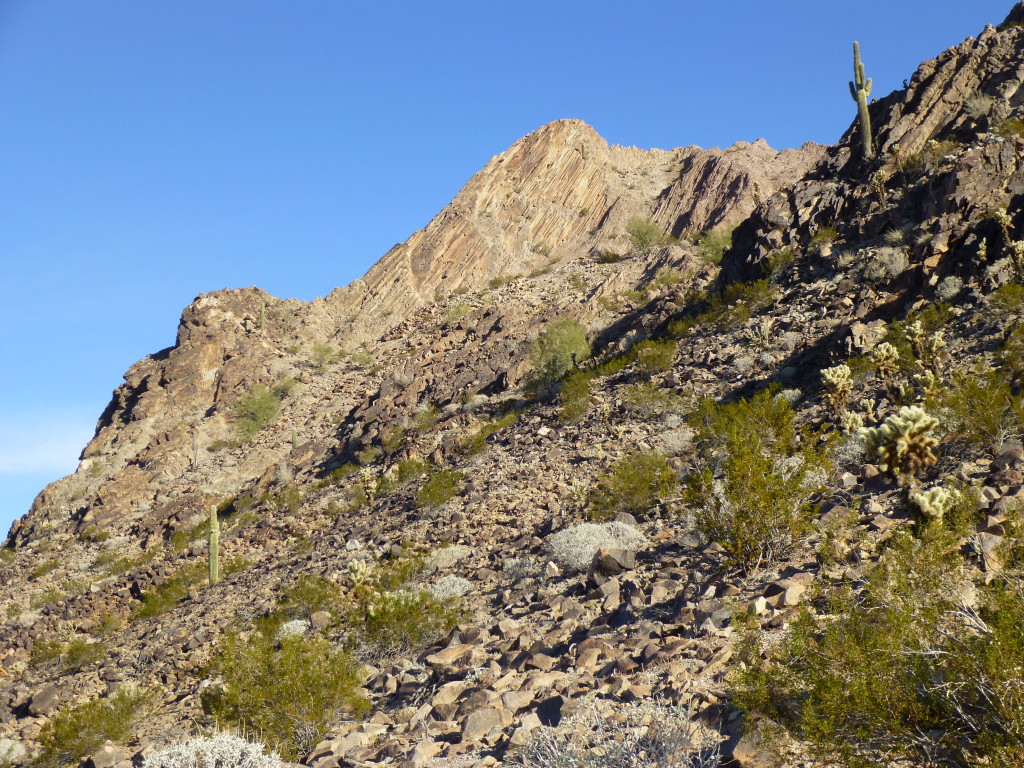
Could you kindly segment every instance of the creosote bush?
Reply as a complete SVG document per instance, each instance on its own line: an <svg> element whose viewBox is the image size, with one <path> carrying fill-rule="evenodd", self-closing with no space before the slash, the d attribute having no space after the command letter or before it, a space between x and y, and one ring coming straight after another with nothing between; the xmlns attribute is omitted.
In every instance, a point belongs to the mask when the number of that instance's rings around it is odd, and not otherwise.
<svg viewBox="0 0 1024 768"><path fill-rule="evenodd" d="M235 419L235 427L240 439L250 442L264 428L273 422L277 417L280 405L280 398L262 385L256 385L234 404Z"/></svg>
<svg viewBox="0 0 1024 768"><path fill-rule="evenodd" d="M720 227L703 233L697 240L697 246L705 262L711 264L720 264L724 254L732 245L733 227Z"/></svg>
<svg viewBox="0 0 1024 768"><path fill-rule="evenodd" d="M220 683L207 688L202 695L204 709L220 724L232 726L267 737L286 759L294 761L304 756L346 717L359 716L368 710L368 704L359 691L362 680L360 664L348 653L332 646L327 639L319 636L291 635L276 641L274 636L255 631L246 636L230 633L224 637L211 663L211 672L220 677Z"/></svg>
<svg viewBox="0 0 1024 768"><path fill-rule="evenodd" d="M596 520L608 520L620 511L638 515L646 512L678 489L679 480L675 472L667 464L664 456L654 451L642 451L628 455L614 465L610 472L599 480L589 497L588 503L591 517Z"/></svg>
<svg viewBox="0 0 1024 768"><path fill-rule="evenodd" d="M441 470L432 475L422 486L416 495L416 506L431 508L440 506L456 496L461 492L464 479L464 474L451 470Z"/></svg>
<svg viewBox="0 0 1024 768"><path fill-rule="evenodd" d="M131 737L133 730L148 713L153 699L152 694L135 686L124 684L106 699L96 698L76 707L63 709L49 722L44 725L39 736L41 750L32 762L33 768L65 768L70 765L77 765L81 759L92 753L107 740L124 743Z"/></svg>
<svg viewBox="0 0 1024 768"><path fill-rule="evenodd" d="M797 429L793 409L787 400L764 391L750 399L728 404L719 404L709 399L702 400L690 421L703 448L696 471L688 477L685 498L695 516L696 527L707 539L720 543L733 561L746 568L784 556L796 538L805 532L815 511L814 496L824 485L831 468L829 456L830 438L819 432Z"/></svg>
<svg viewBox="0 0 1024 768"><path fill-rule="evenodd" d="M370 589L358 595L358 606L349 614L347 625L353 632L363 650L371 650L375 653L389 655L429 646L442 638L456 626L463 614L450 604L450 598L440 599L429 591L400 588L393 590Z"/></svg>
<svg viewBox="0 0 1024 768"><path fill-rule="evenodd" d="M1008 571L987 585L977 585L977 607L960 599L966 574L958 540L935 529L924 541L899 533L858 594L847 584L830 589L818 602L816 609L805 608L780 644L765 648L754 630L743 645L733 698L747 713L768 716L811 745L816 758L844 766L890 765L903 760L912 765L986 766L1024 766L1024 692L1019 671L1024 667L1024 587L1015 571Z"/></svg>
<svg viewBox="0 0 1024 768"><path fill-rule="evenodd" d="M406 549L400 556L381 561L370 567L362 564L349 567L354 603L345 619L352 648L362 656L384 657L427 646L437 641L455 627L463 615L452 599L456 596L446 589L445 594L435 595L431 591L415 589L410 584L413 578L424 570L426 562L422 556Z"/></svg>
<svg viewBox="0 0 1024 768"><path fill-rule="evenodd" d="M939 414L953 449L966 446L968 455L993 455L1007 438L1021 435L1024 428L1024 400L1014 392L1011 376L1004 370L976 369L955 374L948 388L943 389L927 400L928 407Z"/></svg>

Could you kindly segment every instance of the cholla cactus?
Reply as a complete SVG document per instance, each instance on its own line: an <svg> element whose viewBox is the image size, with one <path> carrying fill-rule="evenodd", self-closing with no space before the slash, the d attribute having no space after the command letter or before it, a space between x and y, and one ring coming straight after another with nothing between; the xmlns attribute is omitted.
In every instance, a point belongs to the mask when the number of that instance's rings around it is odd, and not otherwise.
<svg viewBox="0 0 1024 768"><path fill-rule="evenodd" d="M395 591L375 592L371 593L364 604L367 617L371 620L377 620L394 613L407 614L424 601L421 595L405 589L400 589Z"/></svg>
<svg viewBox="0 0 1024 768"><path fill-rule="evenodd" d="M851 434L857 432L864 427L864 420L860 413L852 412L846 412L841 418L841 426L844 432Z"/></svg>
<svg viewBox="0 0 1024 768"><path fill-rule="evenodd" d="M369 576L370 570L365 560L353 560L348 565L348 576L352 584L353 588L358 588L367 583Z"/></svg>
<svg viewBox="0 0 1024 768"><path fill-rule="evenodd" d="M931 334L926 334L920 322L916 321L907 328L907 335L910 341L914 355L922 365L937 375L940 375L940 367L945 355L946 344L943 331L939 330Z"/></svg>
<svg viewBox="0 0 1024 768"><path fill-rule="evenodd" d="M870 421L877 421L878 417L875 410L876 400L874 399L863 398L859 402L860 407L864 410L864 416Z"/></svg>
<svg viewBox="0 0 1024 768"><path fill-rule="evenodd" d="M1012 261L1019 274L1024 274L1024 241L1011 241L1009 244L1009 250Z"/></svg>
<svg viewBox="0 0 1024 768"><path fill-rule="evenodd" d="M771 346L773 339L775 320L770 317L765 317L756 324L746 330L745 334L748 341L756 347L760 349L766 349Z"/></svg>
<svg viewBox="0 0 1024 768"><path fill-rule="evenodd" d="M377 476L373 468L364 466L360 468L359 472L362 485L367 498L371 500L375 498L377 487Z"/></svg>
<svg viewBox="0 0 1024 768"><path fill-rule="evenodd" d="M923 492L911 496L911 501L921 512L928 525L933 526L941 526L945 515L959 500L961 495L958 491L941 486L937 486Z"/></svg>
<svg viewBox="0 0 1024 768"><path fill-rule="evenodd" d="M825 399L835 416L840 417L846 410L845 406L852 392L853 384L849 366L843 364L833 367L822 369L821 373L825 388Z"/></svg>
<svg viewBox="0 0 1024 768"><path fill-rule="evenodd" d="M937 458L934 452L938 441L929 434L939 423L937 419L928 415L922 408L915 406L905 406L895 415L889 417L878 427L860 429L858 433L868 453L878 455L881 469L894 475L908 474L912 475L936 463Z"/></svg>
<svg viewBox="0 0 1024 768"><path fill-rule="evenodd" d="M924 397L935 397L942 391L942 380L930 369L926 369L921 373L915 374L914 380Z"/></svg>
<svg viewBox="0 0 1024 768"><path fill-rule="evenodd" d="M871 180L873 190L876 196L879 200L884 201L886 194L886 188L885 186L889 178L888 174L884 169L880 169L872 175Z"/></svg>
<svg viewBox="0 0 1024 768"><path fill-rule="evenodd" d="M898 371L899 352L893 345L887 342L883 342L875 347L871 354L872 361L875 365L878 377L888 384Z"/></svg>
<svg viewBox="0 0 1024 768"><path fill-rule="evenodd" d="M992 217L1000 227L1004 234L1009 235L1010 228L1012 227L1012 220L1005 207L999 207L994 213Z"/></svg>

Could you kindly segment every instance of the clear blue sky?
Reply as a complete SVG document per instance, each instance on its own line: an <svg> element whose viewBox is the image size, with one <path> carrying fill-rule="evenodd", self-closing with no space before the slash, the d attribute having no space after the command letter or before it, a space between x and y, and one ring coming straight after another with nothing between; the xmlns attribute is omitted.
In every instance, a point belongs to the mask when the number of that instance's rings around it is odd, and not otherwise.
<svg viewBox="0 0 1024 768"><path fill-rule="evenodd" d="M896 88L927 58L1003 19L1013 5L1007 0L957 0L730 2L531 0L356 2L337 0L0 0L0 409L0 537L46 483L72 471L110 394L133 361L172 344L180 311L200 292L255 284L278 296L311 299L358 277L392 245L424 225L490 157L544 123L563 117L583 118L612 143L646 147L719 146L764 137L777 148L837 140L856 113L846 85L851 75L851 41L858 39L876 98Z"/></svg>

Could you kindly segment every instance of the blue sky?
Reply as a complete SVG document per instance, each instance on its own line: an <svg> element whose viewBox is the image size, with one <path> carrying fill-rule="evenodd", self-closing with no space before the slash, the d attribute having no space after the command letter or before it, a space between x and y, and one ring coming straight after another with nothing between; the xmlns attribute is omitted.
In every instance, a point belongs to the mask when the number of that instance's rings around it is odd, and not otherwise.
<svg viewBox="0 0 1024 768"><path fill-rule="evenodd" d="M546 122L563 117L583 118L612 143L644 147L719 146L763 137L776 148L835 141L853 120L851 42L857 39L877 98L900 86L921 61L1003 19L1013 5L1005 0L959 0L732 2L618 2L569 0L348 2L340 0L0 0L0 351L0 528L4 532L45 484L71 471L122 374L135 360L172 344L180 311L200 292L255 284L278 296L310 300L358 277L391 246L425 224L490 157Z"/></svg>

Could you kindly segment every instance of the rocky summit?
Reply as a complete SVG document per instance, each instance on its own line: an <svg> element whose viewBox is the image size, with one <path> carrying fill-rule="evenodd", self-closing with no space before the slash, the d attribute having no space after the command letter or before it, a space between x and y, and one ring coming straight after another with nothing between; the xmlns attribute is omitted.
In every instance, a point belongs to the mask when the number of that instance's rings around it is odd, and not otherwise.
<svg viewBox="0 0 1024 768"><path fill-rule="evenodd" d="M1024 549L1020 526L1024 485L1024 3L1003 22L922 64L902 89L867 104L874 154L852 107L850 128L837 145L774 151L762 140L721 149L641 150L610 145L578 119L547 124L492 159L426 227L392 249L361 279L308 304L251 288L200 295L182 314L175 345L134 364L101 416L76 472L44 488L0 549L0 762L15 766L119 768L209 763L404 766L1024 765Z"/></svg>

